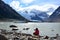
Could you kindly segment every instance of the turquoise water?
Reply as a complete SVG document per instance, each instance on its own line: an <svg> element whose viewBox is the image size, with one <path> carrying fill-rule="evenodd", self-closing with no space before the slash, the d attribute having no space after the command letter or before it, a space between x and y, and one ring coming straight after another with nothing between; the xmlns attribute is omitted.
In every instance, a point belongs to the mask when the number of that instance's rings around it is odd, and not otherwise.
<svg viewBox="0 0 60 40"><path fill-rule="evenodd" d="M60 23L19 23L7 22L0 22L0 29L5 29L11 31L11 28L9 26L13 24L14 25L16 25L19 30L18 31L18 32L22 31L20 32L25 33L33 34L35 28L38 28L40 32L40 35L45 36L45 35L52 36L56 36L57 33L60 34L60 30L59 32L60 28ZM23 30L23 28L31 28L28 30Z"/></svg>

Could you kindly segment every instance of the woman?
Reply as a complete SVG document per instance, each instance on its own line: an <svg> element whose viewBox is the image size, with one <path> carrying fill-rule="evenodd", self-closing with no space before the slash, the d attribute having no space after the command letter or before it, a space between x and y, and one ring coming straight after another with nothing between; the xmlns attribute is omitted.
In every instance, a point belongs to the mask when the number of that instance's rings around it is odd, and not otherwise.
<svg viewBox="0 0 60 40"><path fill-rule="evenodd" d="M34 33L32 34L36 35L39 35L39 31L38 28L36 28Z"/></svg>

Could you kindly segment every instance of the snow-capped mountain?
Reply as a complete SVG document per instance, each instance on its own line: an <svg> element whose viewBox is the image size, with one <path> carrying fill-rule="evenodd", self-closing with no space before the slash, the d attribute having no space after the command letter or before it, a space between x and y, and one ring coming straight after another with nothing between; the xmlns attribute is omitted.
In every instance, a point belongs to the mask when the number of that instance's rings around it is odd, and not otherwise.
<svg viewBox="0 0 60 40"><path fill-rule="evenodd" d="M39 18L40 21L40 19L45 20L47 18L48 18L49 15L45 12L44 12L37 10L31 10L30 14L31 13L34 13L36 15L32 17L37 17ZM33 18L33 19L34 19L35 18ZM38 19L37 18L37 20L38 20Z"/></svg>
<svg viewBox="0 0 60 40"><path fill-rule="evenodd" d="M20 14L27 19L31 21L39 21L43 22L47 20L49 16L46 12L41 11L39 10L34 9L30 10L24 10L19 12L19 14Z"/></svg>

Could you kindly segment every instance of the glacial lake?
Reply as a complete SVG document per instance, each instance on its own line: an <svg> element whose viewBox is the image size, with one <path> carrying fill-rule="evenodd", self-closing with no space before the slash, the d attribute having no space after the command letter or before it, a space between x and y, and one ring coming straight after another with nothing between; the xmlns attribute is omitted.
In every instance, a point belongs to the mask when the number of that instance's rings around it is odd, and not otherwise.
<svg viewBox="0 0 60 40"><path fill-rule="evenodd" d="M8 31L11 31L11 28L8 26L12 25L16 25L19 30L17 31L20 32L21 31L23 33L32 34L33 36L34 29L37 28L39 29L41 37L42 36L47 36L45 35L52 36L56 36L56 34L59 34L60 36L60 23L50 23L46 22L42 23L33 23L35 22L31 23L33 22L25 23L20 23L8 22L0 22L0 29L4 29ZM29 30L23 30L23 28L29 28Z"/></svg>

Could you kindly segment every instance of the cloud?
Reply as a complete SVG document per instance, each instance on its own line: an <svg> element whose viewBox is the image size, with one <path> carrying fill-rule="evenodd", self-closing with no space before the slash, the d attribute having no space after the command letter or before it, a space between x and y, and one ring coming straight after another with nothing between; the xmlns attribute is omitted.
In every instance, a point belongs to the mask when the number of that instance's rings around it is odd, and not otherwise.
<svg viewBox="0 0 60 40"><path fill-rule="evenodd" d="M20 2L18 1L12 1L10 4L10 6L14 9L18 11L20 8L19 4L20 6Z"/></svg>
<svg viewBox="0 0 60 40"><path fill-rule="evenodd" d="M22 3L29 4L33 2L34 1L36 0L21 0Z"/></svg>
<svg viewBox="0 0 60 40"><path fill-rule="evenodd" d="M26 9L22 7L22 4L21 6L19 1L12 1L9 5L14 9L17 11L20 11Z"/></svg>
<svg viewBox="0 0 60 40"><path fill-rule="evenodd" d="M36 9L36 10L44 11L44 12L50 11L48 12L49 15L51 15L53 11L58 7L58 5L54 5L54 4L44 4L44 5L32 5L27 7L23 7L21 6L19 1L13 1L10 4L11 7L14 8L16 11L21 11L21 10L31 10L31 9ZM28 1L26 0L28 2ZM25 1L25 0L24 0ZM31 1L32 2L32 1ZM30 2L29 3L30 3Z"/></svg>
<svg viewBox="0 0 60 40"><path fill-rule="evenodd" d="M31 9L29 10L34 9L46 12L49 11L48 14L51 15L54 10L57 9L58 5L50 4L45 4L41 6L37 5L33 5L25 8L26 9Z"/></svg>
<svg viewBox="0 0 60 40"><path fill-rule="evenodd" d="M36 9L42 11L48 11L49 8L51 8L55 9L59 6L56 5L50 4L46 4L41 6L37 5L33 5L25 8L28 9Z"/></svg>

